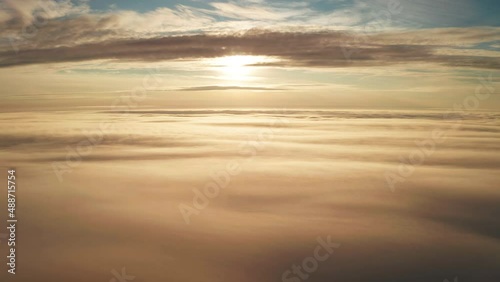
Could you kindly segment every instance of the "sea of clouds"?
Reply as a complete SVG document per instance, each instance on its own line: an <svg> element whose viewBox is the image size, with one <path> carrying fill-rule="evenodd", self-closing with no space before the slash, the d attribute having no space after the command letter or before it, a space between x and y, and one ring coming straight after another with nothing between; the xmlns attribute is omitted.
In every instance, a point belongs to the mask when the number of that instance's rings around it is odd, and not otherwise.
<svg viewBox="0 0 500 282"><path fill-rule="evenodd" d="M500 262L500 192L498 188L500 163L500 113L448 113L444 111L267 110L175 110L38 112L31 115L13 112L0 114L0 148L3 166L16 167L18 176L18 281L120 281L119 274L126 272L125 281L263 281L341 281L441 281L458 277L462 281L496 281L500 276L497 270ZM321 241L329 239L338 247L324 260L312 260ZM302 273L293 273L293 266L300 266Z"/></svg>

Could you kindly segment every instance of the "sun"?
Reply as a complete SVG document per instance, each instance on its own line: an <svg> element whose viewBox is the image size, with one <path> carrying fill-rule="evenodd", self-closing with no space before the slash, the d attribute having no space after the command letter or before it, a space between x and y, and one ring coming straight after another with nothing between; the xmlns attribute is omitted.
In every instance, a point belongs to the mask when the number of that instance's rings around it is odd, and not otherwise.
<svg viewBox="0 0 500 282"><path fill-rule="evenodd" d="M269 58L262 56L240 55L235 55L233 56L228 56L212 59L211 65L220 73L219 78L229 81L244 81L253 79L253 75L255 70L255 64L261 63L269 61Z"/></svg>
<svg viewBox="0 0 500 282"><path fill-rule="evenodd" d="M229 56L217 58L213 61L214 65L218 70L222 78L226 80L237 81L249 80L252 71L252 67L248 65L254 64L258 62L258 56L251 56L239 55L237 56Z"/></svg>

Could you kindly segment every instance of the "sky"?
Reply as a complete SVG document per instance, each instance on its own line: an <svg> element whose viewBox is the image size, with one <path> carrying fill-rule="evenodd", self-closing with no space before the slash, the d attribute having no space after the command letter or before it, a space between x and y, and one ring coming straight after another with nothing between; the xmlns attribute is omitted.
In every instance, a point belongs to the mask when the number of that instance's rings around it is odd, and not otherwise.
<svg viewBox="0 0 500 282"><path fill-rule="evenodd" d="M115 95L143 87L143 79L152 73L166 83L147 89L150 99L143 105L167 107L272 107L283 105L293 108L448 108L472 94L486 79L493 87L499 84L500 55L500 4L496 1L407 0L353 1L346 0L310 1L276 1L254 0L222 1L131 1L75 1L1 0L0 5L0 81L6 109L16 106L42 109L54 104L63 106L85 104L90 98L95 104L104 105ZM499 95L494 95L479 108L494 109L500 105Z"/></svg>

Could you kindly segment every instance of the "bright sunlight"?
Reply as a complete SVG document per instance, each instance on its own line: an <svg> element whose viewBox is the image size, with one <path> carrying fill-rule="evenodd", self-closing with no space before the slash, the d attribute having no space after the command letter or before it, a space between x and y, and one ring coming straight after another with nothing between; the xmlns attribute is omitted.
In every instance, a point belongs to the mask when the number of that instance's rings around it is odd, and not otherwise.
<svg viewBox="0 0 500 282"><path fill-rule="evenodd" d="M242 81L249 80L253 78L252 76L254 69L253 65L263 63L274 61L274 59L268 57L262 56L240 55L233 56L229 56L216 58L211 60L211 65L215 67L220 73L220 78L225 80L232 81Z"/></svg>

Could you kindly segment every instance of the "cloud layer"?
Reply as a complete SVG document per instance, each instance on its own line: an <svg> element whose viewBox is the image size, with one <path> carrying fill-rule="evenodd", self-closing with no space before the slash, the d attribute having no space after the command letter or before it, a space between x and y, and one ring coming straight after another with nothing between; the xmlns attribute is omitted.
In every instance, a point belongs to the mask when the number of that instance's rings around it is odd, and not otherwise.
<svg viewBox="0 0 500 282"><path fill-rule="evenodd" d="M122 10L94 11L85 1L78 4L68 1L20 1L2 0L0 4L0 24L2 28L0 34L4 39L0 44L0 67L36 64L99 60L156 62L183 59L209 58L234 54L247 54L280 58L283 62L272 65L312 67L381 66L408 63L430 63L454 67L494 69L499 69L499 52L483 45L497 43L500 38L500 28L490 27L436 28L424 29L408 28L402 29L397 17L403 11L408 15L431 9L437 13L442 12L442 6L467 7L469 12L475 9L460 2L453 5L422 3L418 5L406 2L385 6L377 2L371 6L356 2L347 7L340 6L332 11L321 12L305 3L282 3L272 4L262 1L224 2L209 2L207 8L178 5L174 7L162 7L146 12Z"/></svg>
<svg viewBox="0 0 500 282"><path fill-rule="evenodd" d="M316 67L381 66L410 63L431 63L454 67L496 69L500 69L500 56L493 56L499 52L492 51L487 55L477 52L448 52L461 45L473 46L500 38L500 28L474 28L472 29L449 29L403 33L361 34L336 31L328 32L276 32L261 30L250 31L240 35L198 35L126 40L115 40L64 47L55 47L21 50L16 54L10 51L0 52L0 67L7 67L20 65L98 60L156 62L168 60L211 58L232 55L243 55L268 56L280 59L281 62L266 63L261 65ZM427 44L423 44L414 38L426 38Z"/></svg>
<svg viewBox="0 0 500 282"><path fill-rule="evenodd" d="M500 167L498 114L479 113L465 114L462 128L447 131L446 140L437 146L435 153L391 194L383 174L398 168L401 156L405 157L416 148L415 141L427 139L435 128L449 128L457 121L454 116L443 117L443 113L415 111L367 111L195 110L142 110L130 113L125 123L122 118L124 112L79 112L78 119L67 128L56 113L39 113L36 118L24 116L24 126L3 128L0 145L5 162L17 168L19 177L19 215L23 223L18 231L20 246L18 255L24 266L17 276L25 281L34 276L41 281L107 281L113 278L110 270L126 267L127 273L143 281L221 281L280 281L283 272L310 255L316 244L316 238L329 236L342 246L310 276L310 281L441 281L455 277L471 281L486 281L499 278L496 268L500 234L497 223L499 210L498 171ZM192 204L193 188L201 189L229 163L235 161L241 165L241 173L231 178L229 185L186 225L178 208L179 204ZM104 132L104 140L59 182L52 167L53 162L66 162L69 148L75 148L80 141L103 134L98 130L100 121L115 123L113 130ZM248 143L258 148L254 157L249 154ZM3 113L0 120L15 118L17 114ZM272 134L261 140L262 132L274 130ZM69 119L77 117L66 113Z"/></svg>

